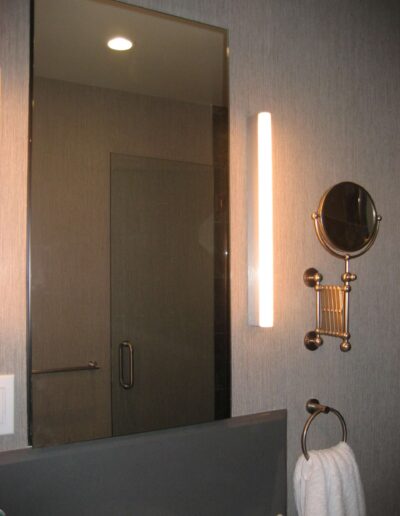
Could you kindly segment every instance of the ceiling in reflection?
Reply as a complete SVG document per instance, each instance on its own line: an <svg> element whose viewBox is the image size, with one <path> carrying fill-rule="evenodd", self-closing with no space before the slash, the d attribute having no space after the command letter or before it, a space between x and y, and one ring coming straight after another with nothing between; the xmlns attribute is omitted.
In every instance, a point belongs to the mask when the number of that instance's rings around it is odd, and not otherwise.
<svg viewBox="0 0 400 516"><path fill-rule="evenodd" d="M125 91L203 104L227 105L222 93L224 91L226 32L155 13L103 0L36 0L36 24L34 72L36 76ZM122 36L134 41L134 48L125 52L116 52L107 47L108 40L116 36Z"/></svg>

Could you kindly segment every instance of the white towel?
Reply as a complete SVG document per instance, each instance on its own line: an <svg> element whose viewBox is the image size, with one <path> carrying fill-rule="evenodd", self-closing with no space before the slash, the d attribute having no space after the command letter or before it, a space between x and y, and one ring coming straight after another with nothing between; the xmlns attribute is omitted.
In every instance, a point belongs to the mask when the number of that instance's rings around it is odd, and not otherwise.
<svg viewBox="0 0 400 516"><path fill-rule="evenodd" d="M341 442L337 445L328 449L309 452L308 462L302 454L299 458L294 471L294 487L296 504L299 516L366 516L364 495L358 467L352 450L345 442Z"/></svg>

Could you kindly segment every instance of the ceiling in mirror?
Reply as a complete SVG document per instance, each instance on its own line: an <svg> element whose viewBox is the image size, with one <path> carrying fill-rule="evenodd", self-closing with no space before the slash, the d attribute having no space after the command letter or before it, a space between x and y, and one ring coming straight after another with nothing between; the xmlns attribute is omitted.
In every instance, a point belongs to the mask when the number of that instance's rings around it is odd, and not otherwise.
<svg viewBox="0 0 400 516"><path fill-rule="evenodd" d="M36 447L148 431L221 419L230 416L229 208L229 142L227 36L224 30L107 0L34 0L33 94L31 119L30 266L31 442ZM133 41L131 50L112 51L106 43L116 35Z"/></svg>
<svg viewBox="0 0 400 516"><path fill-rule="evenodd" d="M36 17L35 36L35 74L39 76L141 94L175 99L190 102L223 106L227 105L226 74L226 33L222 30L155 13L150 16L148 11L128 6L121 3L117 6L107 1L70 0L66 1L35 0ZM114 52L107 47L107 41L117 36L127 38L133 42L133 48L126 52Z"/></svg>

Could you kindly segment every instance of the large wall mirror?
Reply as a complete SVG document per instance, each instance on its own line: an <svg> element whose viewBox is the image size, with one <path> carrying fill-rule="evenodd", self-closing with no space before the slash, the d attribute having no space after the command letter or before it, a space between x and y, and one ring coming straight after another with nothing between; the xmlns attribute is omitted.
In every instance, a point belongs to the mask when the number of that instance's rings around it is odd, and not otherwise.
<svg viewBox="0 0 400 516"><path fill-rule="evenodd" d="M228 80L227 31L108 0L34 0L33 76L32 81L30 224L30 439L36 447L188 425L230 416L230 357L228 207ZM127 50L110 49L107 42L118 36L130 40L133 46Z"/></svg>

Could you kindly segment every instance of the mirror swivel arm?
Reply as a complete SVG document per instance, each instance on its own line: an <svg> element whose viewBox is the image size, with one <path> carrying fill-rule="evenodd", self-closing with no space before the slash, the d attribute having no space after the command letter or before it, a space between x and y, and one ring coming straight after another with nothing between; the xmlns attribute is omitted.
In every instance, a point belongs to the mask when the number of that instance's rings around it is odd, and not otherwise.
<svg viewBox="0 0 400 516"><path fill-rule="evenodd" d="M357 276L349 271L349 263L350 257L346 254L345 261L345 271L341 276L343 285L321 285L323 277L316 269L310 268L305 271L303 277L304 283L309 287L314 289L316 293L316 326L315 330L308 332L304 339L304 344L307 349L314 351L324 343L321 335L337 337L342 339L340 346L341 351L346 352L351 350L349 326L349 298L351 290L351 282L356 280Z"/></svg>

